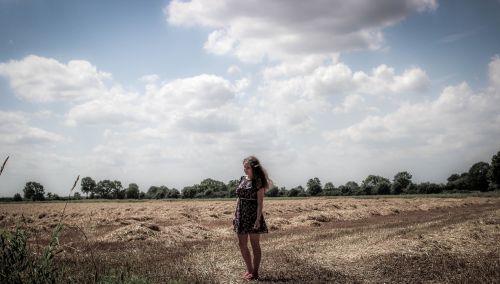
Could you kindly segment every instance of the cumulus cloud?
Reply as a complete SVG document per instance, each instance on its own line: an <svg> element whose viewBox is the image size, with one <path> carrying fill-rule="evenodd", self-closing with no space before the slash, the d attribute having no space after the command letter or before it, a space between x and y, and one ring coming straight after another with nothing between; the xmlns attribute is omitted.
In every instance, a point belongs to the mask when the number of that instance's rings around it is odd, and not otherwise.
<svg viewBox="0 0 500 284"><path fill-rule="evenodd" d="M500 105L500 90L497 85L500 74L496 68L500 65L499 59L495 57L490 64L490 79L492 87L483 92L475 93L465 82L458 85L445 88L437 99L411 104L405 104L392 113L379 116L369 116L362 121L343 129L325 132L324 137L335 145L354 145L389 151L397 151L397 149L413 150L417 149L420 154L430 155L436 153L476 148L492 144L500 139L500 113L497 106Z"/></svg>
<svg viewBox="0 0 500 284"><path fill-rule="evenodd" d="M415 93L426 91L430 85L430 81L425 72L421 69L417 67L413 67L398 75L393 69L385 65L381 65L373 69L372 74L367 74L361 71L354 72L345 64L341 62L334 62L313 66L315 65L311 64L296 65L282 64L275 67L266 68L264 72L266 78L273 82L280 82L284 85L301 85L300 89L304 92L308 93L312 96L325 96L349 94L384 95ZM295 76L280 78L276 74L295 74ZM304 68L296 68L301 65ZM321 63L321 61L316 61L316 63Z"/></svg>
<svg viewBox="0 0 500 284"><path fill-rule="evenodd" d="M239 75L241 73L241 69L237 66L235 65L230 66L227 70L227 73L231 75Z"/></svg>
<svg viewBox="0 0 500 284"><path fill-rule="evenodd" d="M299 76L310 73L319 66L320 66L326 62L337 63L338 59L338 55L332 55L328 57L321 55L308 55L294 58L273 66L266 67L262 73L265 79L269 80L274 79L290 77Z"/></svg>
<svg viewBox="0 0 500 284"><path fill-rule="evenodd" d="M158 81L160 79L158 75L156 74L148 74L150 75L145 75L140 78L139 81L140 81L147 84L154 83Z"/></svg>
<svg viewBox="0 0 500 284"><path fill-rule="evenodd" d="M416 67L406 70L398 75L393 68L383 65L376 67L370 75L360 71L354 72L344 63L335 61L336 57L326 61L317 56L293 62L286 62L264 69L263 74L264 79L259 88L259 92L255 97L256 105L270 112L275 112L275 119L277 127L281 127L310 130L315 128L315 117L322 113L332 112L337 113L349 113L355 111L378 111L377 107L366 104L365 96L379 97L392 96L398 96L402 98L409 93L420 93L427 90L430 81L424 71ZM336 98L345 97L341 105L336 105Z"/></svg>
<svg viewBox="0 0 500 284"><path fill-rule="evenodd" d="M495 55L489 64L489 78L492 85L496 90L500 90L500 57L497 55Z"/></svg>
<svg viewBox="0 0 500 284"><path fill-rule="evenodd" d="M35 144L42 143L59 142L64 140L64 137L55 133L39 128L31 126L29 116L28 114L17 112L8 112L0 111L0 143L3 144L13 145L18 144Z"/></svg>
<svg viewBox="0 0 500 284"><path fill-rule="evenodd" d="M70 109L66 115L66 124L73 127L79 125L99 125L103 126L108 125L115 125L135 123L148 121L148 117L144 112L141 106L142 103L137 94L128 94L121 88L117 87L103 93L100 97L78 104Z"/></svg>
<svg viewBox="0 0 500 284"><path fill-rule="evenodd" d="M238 129L236 122L218 111L210 111L208 112L191 114L187 114L179 120L178 125L180 127L187 130L197 132L206 132L210 133L223 132L229 132L234 131Z"/></svg>
<svg viewBox="0 0 500 284"><path fill-rule="evenodd" d="M406 70L400 75L396 75L394 69L384 65L380 65L372 71L372 77L362 72L356 72L352 78L353 82L356 86L358 92L368 94L382 95L387 94L415 92L424 92L430 85L430 81L425 72L419 68L415 67Z"/></svg>
<svg viewBox="0 0 500 284"><path fill-rule="evenodd" d="M335 113L350 113L356 111L377 111L379 110L375 107L367 107L365 98L363 96L356 94L352 94L345 97L344 100L341 105L334 108L333 111Z"/></svg>
<svg viewBox="0 0 500 284"><path fill-rule="evenodd" d="M203 74L191 78L179 79L169 82L161 86L156 93L151 94L150 98L159 99L167 108L176 108L181 107L193 110L196 109L210 109L217 108L225 104L234 98L235 92L235 87L228 81L221 77L213 75Z"/></svg>
<svg viewBox="0 0 500 284"><path fill-rule="evenodd" d="M145 126L150 129L149 125L154 124L164 130L173 131L214 132L234 131L238 127L228 115L234 112L229 110L222 113L224 108L235 103L237 94L245 90L249 84L248 79L240 79L233 83L221 77L207 74L203 74L194 77L178 79L169 82L157 83L159 78L155 75L141 78L147 81L144 94L127 93L123 88L115 87L106 92L101 96L76 105L69 110L66 116L66 122L68 126L87 125L101 126L124 125L134 128L140 128Z"/></svg>
<svg viewBox="0 0 500 284"><path fill-rule="evenodd" d="M17 96L30 101L43 102L62 100L82 100L98 96L105 90L104 81L112 76L108 73L97 71L97 68L87 61L79 60L72 60L65 64L61 63L54 59L31 55L19 60L12 60L6 63L0 63L0 75L8 78L11 87Z"/></svg>
<svg viewBox="0 0 500 284"><path fill-rule="evenodd" d="M305 1L269 1L263 0L244 2L232 0L218 1L197 0L187 1L174 0L164 9L169 23L182 26L199 26L213 28L205 45L205 49L215 54L235 54L240 60L252 62L260 61L264 57L281 60L299 55L316 54L329 54L356 49L379 48L383 43L382 29L398 22L412 13L437 10L437 2L433 0L379 1Z"/></svg>

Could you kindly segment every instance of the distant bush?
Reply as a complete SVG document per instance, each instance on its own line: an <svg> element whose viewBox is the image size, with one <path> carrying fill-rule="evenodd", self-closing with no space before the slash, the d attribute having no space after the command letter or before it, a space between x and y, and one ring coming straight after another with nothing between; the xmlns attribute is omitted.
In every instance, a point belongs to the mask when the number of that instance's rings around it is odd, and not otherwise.
<svg viewBox="0 0 500 284"><path fill-rule="evenodd" d="M21 195L18 193L16 193L13 198L13 201L21 201L23 200Z"/></svg>
<svg viewBox="0 0 500 284"><path fill-rule="evenodd" d="M433 183L425 182L417 185L417 192L421 194L434 194L443 192L445 187L442 185Z"/></svg>

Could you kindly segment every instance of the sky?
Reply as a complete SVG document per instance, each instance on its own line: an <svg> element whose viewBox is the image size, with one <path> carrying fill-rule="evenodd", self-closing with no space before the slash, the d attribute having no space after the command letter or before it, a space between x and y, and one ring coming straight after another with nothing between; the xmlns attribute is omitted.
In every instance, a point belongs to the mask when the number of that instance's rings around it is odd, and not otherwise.
<svg viewBox="0 0 500 284"><path fill-rule="evenodd" d="M349 1L329 0L248 0L134 1L0 0L0 160L10 157L0 180L0 196L12 196L23 189L27 181L41 182L47 192L66 195L77 176L121 181L124 187L136 182L143 192L155 184L181 189L209 178L227 182L243 175L242 160L249 155L257 156L275 184L289 188L305 184L313 176L338 186L350 181L360 182L372 174L392 179L397 172L408 171L416 182L430 181L444 183L451 174L465 172L477 161L489 162L500 148L500 1L372 0Z"/></svg>

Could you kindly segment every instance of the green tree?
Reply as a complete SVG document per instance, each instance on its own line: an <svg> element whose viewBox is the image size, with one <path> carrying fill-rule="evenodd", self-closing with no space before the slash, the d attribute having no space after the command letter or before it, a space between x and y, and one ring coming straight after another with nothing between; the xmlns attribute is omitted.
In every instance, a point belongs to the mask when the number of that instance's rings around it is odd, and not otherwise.
<svg viewBox="0 0 500 284"><path fill-rule="evenodd" d="M227 197L235 197L236 195L236 190L239 184L239 180L230 180L228 183L227 188L228 186L228 193Z"/></svg>
<svg viewBox="0 0 500 284"><path fill-rule="evenodd" d="M298 194L298 189L297 191L296 187L291 188L288 192L288 197L296 197Z"/></svg>
<svg viewBox="0 0 500 284"><path fill-rule="evenodd" d="M470 188L471 190L480 191L488 191L489 187L488 176L490 170L490 166L488 163L484 162L478 162L473 165L469 170L468 175Z"/></svg>
<svg viewBox="0 0 500 284"><path fill-rule="evenodd" d="M228 188L226 184L224 182L215 180L213 179L207 178L200 183L200 190L204 192L204 197L213 198L215 198L224 197L228 195Z"/></svg>
<svg viewBox="0 0 500 284"><path fill-rule="evenodd" d="M290 197L298 197L307 196L307 194L304 188L300 185L299 186L292 188L289 190L288 195Z"/></svg>
<svg viewBox="0 0 500 284"><path fill-rule="evenodd" d="M91 193L91 196L96 193L96 187L97 185L95 181L90 177L84 177L81 181L81 191L86 194L87 198L88 196L88 194Z"/></svg>
<svg viewBox="0 0 500 284"><path fill-rule="evenodd" d="M339 195L340 192L335 187L332 182L329 182L325 183L323 191L324 195L331 196L335 195Z"/></svg>
<svg viewBox="0 0 500 284"><path fill-rule="evenodd" d="M407 192L409 187L412 183L411 178L412 180L412 175L409 173L405 171L401 172L398 172L394 177L393 182L391 188L391 192L394 194L400 194L404 192Z"/></svg>
<svg viewBox="0 0 500 284"><path fill-rule="evenodd" d="M492 157L492 158L491 164L488 176L491 186L492 189L500 189L500 150L497 154Z"/></svg>
<svg viewBox="0 0 500 284"><path fill-rule="evenodd" d="M416 187L417 192L421 194L431 194L440 193L443 191L444 187L444 185L437 184L428 182L425 182L418 184Z"/></svg>
<svg viewBox="0 0 500 284"><path fill-rule="evenodd" d="M187 186L183 188L182 193L182 198L188 198L190 199L195 197L197 193L197 189L196 186Z"/></svg>
<svg viewBox="0 0 500 284"><path fill-rule="evenodd" d="M451 174L453 175L449 175L451 176L447 178L448 183L454 182L455 181L459 179L460 177L460 175L456 174Z"/></svg>
<svg viewBox="0 0 500 284"><path fill-rule="evenodd" d="M34 201L40 200L44 200L44 186L37 182L27 182L23 190L25 199L31 199Z"/></svg>
<svg viewBox="0 0 500 284"><path fill-rule="evenodd" d="M322 186L320 181L319 178L316 177L311 179L307 182L307 193L312 196L314 196L321 195L322 191Z"/></svg>
<svg viewBox="0 0 500 284"><path fill-rule="evenodd" d="M279 195L279 188L277 186L273 186L268 190L266 191L265 195L269 197L278 197Z"/></svg>
<svg viewBox="0 0 500 284"><path fill-rule="evenodd" d="M115 183L110 180L103 180L98 182L95 189L95 193L99 198L103 198L108 199L112 197L112 195L111 195L115 187Z"/></svg>
<svg viewBox="0 0 500 284"><path fill-rule="evenodd" d="M18 193L16 193L13 198L14 201L22 201L23 200L21 195Z"/></svg>
<svg viewBox="0 0 500 284"><path fill-rule="evenodd" d="M387 190L387 186L389 186L389 191L390 189L390 182L388 179L381 176L374 175L370 175L362 182L361 189L361 193L366 195L379 194L388 194Z"/></svg>
<svg viewBox="0 0 500 284"><path fill-rule="evenodd" d="M116 199L121 199L125 198L125 193L122 185L120 181L114 180L112 183L112 197Z"/></svg>
<svg viewBox="0 0 500 284"><path fill-rule="evenodd" d="M288 196L288 189L287 191L286 187L281 187L279 191L279 196Z"/></svg>
<svg viewBox="0 0 500 284"><path fill-rule="evenodd" d="M150 199L164 199L166 195L168 188L164 186L150 186L150 187L146 193L146 197Z"/></svg>
<svg viewBox="0 0 500 284"><path fill-rule="evenodd" d="M80 193L79 192L75 192L73 196L74 199L78 200L82 199L82 197Z"/></svg>
<svg viewBox="0 0 500 284"><path fill-rule="evenodd" d="M180 198L181 195L180 194L179 190L175 189L177 188L173 188L171 189L170 189L167 195L167 198L175 199Z"/></svg>
<svg viewBox="0 0 500 284"><path fill-rule="evenodd" d="M125 191L125 197L128 199L138 199L140 194L140 191L138 185L135 183L130 183L128 187Z"/></svg>
<svg viewBox="0 0 500 284"><path fill-rule="evenodd" d="M446 189L453 192L454 191L465 191L469 190L469 175L466 171L460 175L456 174L452 174L447 180Z"/></svg>
<svg viewBox="0 0 500 284"><path fill-rule="evenodd" d="M360 190L359 186L356 182L352 181L349 181L344 185L339 186L339 190L341 194L342 195L346 196L355 195L359 194Z"/></svg>
<svg viewBox="0 0 500 284"><path fill-rule="evenodd" d="M391 184L388 180L383 182L377 184L377 185L375 188L375 192L380 195L387 195L391 193Z"/></svg>

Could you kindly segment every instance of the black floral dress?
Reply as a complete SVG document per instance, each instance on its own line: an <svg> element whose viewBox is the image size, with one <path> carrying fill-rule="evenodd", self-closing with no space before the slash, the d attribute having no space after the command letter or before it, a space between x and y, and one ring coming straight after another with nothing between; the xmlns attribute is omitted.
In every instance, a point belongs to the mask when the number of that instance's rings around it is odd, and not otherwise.
<svg viewBox="0 0 500 284"><path fill-rule="evenodd" d="M263 213L261 216L260 228L256 229L253 228L257 217L258 203L257 196L257 192L262 186L260 180L255 181L253 180L248 180L246 177L242 176L239 184L236 190L236 195L238 198L234 222L234 230L237 234L258 233L268 233L268 229L264 219Z"/></svg>

